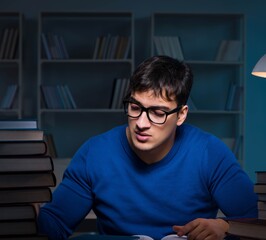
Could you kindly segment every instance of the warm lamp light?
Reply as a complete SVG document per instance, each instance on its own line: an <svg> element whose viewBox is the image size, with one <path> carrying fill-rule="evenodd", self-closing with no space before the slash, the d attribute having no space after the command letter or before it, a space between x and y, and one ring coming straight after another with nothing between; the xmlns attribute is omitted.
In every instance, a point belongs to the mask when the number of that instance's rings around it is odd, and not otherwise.
<svg viewBox="0 0 266 240"><path fill-rule="evenodd" d="M262 56L253 69L252 74L253 75L259 77L261 77L266 78L266 54L263 56Z"/></svg>

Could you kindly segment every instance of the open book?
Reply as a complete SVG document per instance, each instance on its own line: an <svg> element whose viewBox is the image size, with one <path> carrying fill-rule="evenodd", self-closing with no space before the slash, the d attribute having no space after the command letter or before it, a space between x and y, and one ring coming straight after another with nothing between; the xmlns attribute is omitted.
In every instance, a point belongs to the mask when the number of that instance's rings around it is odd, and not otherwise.
<svg viewBox="0 0 266 240"><path fill-rule="evenodd" d="M146 235L142 235L124 236L107 235L89 234L80 234L82 235L71 237L69 238L72 240L154 240L154 239ZM183 240L188 238L185 236L180 237L176 234L171 234L162 238L161 240Z"/></svg>
<svg viewBox="0 0 266 240"><path fill-rule="evenodd" d="M176 240L187 239L187 236L182 236L180 237L176 234L171 234L166 236L160 239L163 240ZM136 239L141 240L154 240L154 239L148 236L144 235L133 235L139 238Z"/></svg>

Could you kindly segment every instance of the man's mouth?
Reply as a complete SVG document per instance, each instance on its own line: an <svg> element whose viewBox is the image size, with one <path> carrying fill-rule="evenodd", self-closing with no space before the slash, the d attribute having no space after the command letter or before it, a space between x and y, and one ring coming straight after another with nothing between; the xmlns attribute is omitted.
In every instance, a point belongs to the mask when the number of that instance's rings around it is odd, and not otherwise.
<svg viewBox="0 0 266 240"><path fill-rule="evenodd" d="M147 142L151 136L148 134L140 132L135 132L136 138L139 142Z"/></svg>

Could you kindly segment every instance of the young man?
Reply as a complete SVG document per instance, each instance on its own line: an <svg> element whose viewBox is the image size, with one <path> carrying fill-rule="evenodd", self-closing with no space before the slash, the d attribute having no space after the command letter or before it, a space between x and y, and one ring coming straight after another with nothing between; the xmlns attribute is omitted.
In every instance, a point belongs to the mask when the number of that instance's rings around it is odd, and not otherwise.
<svg viewBox="0 0 266 240"><path fill-rule="evenodd" d="M257 217L257 198L253 191L253 184L241 168L231 151L216 137L188 124L184 124L188 111L187 101L192 85L192 74L190 68L184 63L166 56L155 56L144 61L136 70L130 80L130 85L124 102L125 112L128 117L128 125L117 127L105 133L90 139L78 150L64 174L63 180L54 193L52 202L41 208L38 219L40 232L48 234L51 239L66 239L92 208L96 214L99 233L114 235L132 235L136 234L147 235L159 240L164 236L175 232L179 235L188 235L188 239L205 239L212 240L223 239L228 229L228 224L224 220L215 218L219 208L228 218L243 217Z"/></svg>

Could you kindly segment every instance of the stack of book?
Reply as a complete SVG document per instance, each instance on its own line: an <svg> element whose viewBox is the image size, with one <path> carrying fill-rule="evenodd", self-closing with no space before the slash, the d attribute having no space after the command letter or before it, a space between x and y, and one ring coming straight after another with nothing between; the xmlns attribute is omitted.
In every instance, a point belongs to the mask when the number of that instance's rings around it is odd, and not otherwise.
<svg viewBox="0 0 266 240"><path fill-rule="evenodd" d="M241 238L239 239L252 239L256 240L257 239L266 240L266 171L257 171L256 174L256 182L254 185L254 192L257 194L258 198L258 218L252 219L237 219L229 220L229 229L228 233L237 236Z"/></svg>
<svg viewBox="0 0 266 240"><path fill-rule="evenodd" d="M257 192L258 200L258 216L261 220L262 219L266 220L266 171L257 171L256 174L256 183L254 186L254 190L256 194Z"/></svg>
<svg viewBox="0 0 266 240"><path fill-rule="evenodd" d="M44 134L43 130L37 128L35 121L28 121L19 120L15 121L0 121L0 239L48 239L47 237L38 235L35 209L32 204L39 203L49 202L52 197L50 187L54 187L56 183L52 158L47 153L47 147L44 138Z"/></svg>

